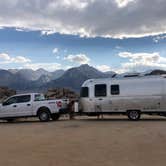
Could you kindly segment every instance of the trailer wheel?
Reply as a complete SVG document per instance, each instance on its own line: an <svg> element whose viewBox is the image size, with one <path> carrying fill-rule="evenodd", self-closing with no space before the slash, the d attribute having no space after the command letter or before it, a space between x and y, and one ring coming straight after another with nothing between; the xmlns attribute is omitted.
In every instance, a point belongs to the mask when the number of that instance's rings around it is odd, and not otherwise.
<svg viewBox="0 0 166 166"><path fill-rule="evenodd" d="M60 115L58 114L52 114L51 117L53 121L55 121L59 119Z"/></svg>
<svg viewBox="0 0 166 166"><path fill-rule="evenodd" d="M133 121L136 121L140 119L140 116L141 114L139 110L131 110L127 112L128 118Z"/></svg>
<svg viewBox="0 0 166 166"><path fill-rule="evenodd" d="M46 110L42 110L44 111L39 111L38 116L40 121L43 122L48 122L50 119L50 112Z"/></svg>
<svg viewBox="0 0 166 166"><path fill-rule="evenodd" d="M8 123L13 123L15 120L16 119L6 119Z"/></svg>

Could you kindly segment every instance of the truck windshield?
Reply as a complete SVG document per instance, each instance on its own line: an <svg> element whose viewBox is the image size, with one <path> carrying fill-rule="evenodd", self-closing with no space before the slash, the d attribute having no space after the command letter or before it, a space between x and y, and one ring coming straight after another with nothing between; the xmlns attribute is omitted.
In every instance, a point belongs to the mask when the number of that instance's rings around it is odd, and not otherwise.
<svg viewBox="0 0 166 166"><path fill-rule="evenodd" d="M36 94L35 97L35 101L41 101L46 100L44 95L42 94Z"/></svg>

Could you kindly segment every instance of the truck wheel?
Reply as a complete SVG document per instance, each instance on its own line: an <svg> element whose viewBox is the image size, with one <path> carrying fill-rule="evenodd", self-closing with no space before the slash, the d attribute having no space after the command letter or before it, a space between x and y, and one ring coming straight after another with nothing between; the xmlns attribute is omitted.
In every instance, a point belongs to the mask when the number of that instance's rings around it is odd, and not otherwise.
<svg viewBox="0 0 166 166"><path fill-rule="evenodd" d="M45 110L41 111L38 113L39 120L42 122L48 122L50 119L50 115L49 111L43 111Z"/></svg>
<svg viewBox="0 0 166 166"><path fill-rule="evenodd" d="M53 121L55 121L59 119L60 115L58 114L52 114L51 117Z"/></svg>
<svg viewBox="0 0 166 166"><path fill-rule="evenodd" d="M136 110L131 110L130 112L129 110L127 114L129 119L135 121L139 120L140 118L140 111Z"/></svg>

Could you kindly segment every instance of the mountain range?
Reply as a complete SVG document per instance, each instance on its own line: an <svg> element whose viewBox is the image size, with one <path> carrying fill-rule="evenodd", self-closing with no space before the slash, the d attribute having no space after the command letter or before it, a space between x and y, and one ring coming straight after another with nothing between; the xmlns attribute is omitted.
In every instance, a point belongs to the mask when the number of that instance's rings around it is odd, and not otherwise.
<svg viewBox="0 0 166 166"><path fill-rule="evenodd" d="M62 70L57 70L53 72L50 72L43 69L39 69L35 71L30 69L19 69L21 70L15 69L3 70L2 68L0 71L0 86L6 86L10 88L14 89L18 92L36 92L34 91L41 92L45 91L48 89L60 87L70 88L71 89L78 92L79 91L82 84L85 80L93 78L100 78L117 77L132 76L132 73L129 73L118 75L114 72L111 71L107 72L102 72L93 67L90 66L86 64L87 65L82 65L78 67L71 68L66 71ZM151 75L166 74L166 71L160 70L153 70L145 73L143 74L146 75Z"/></svg>

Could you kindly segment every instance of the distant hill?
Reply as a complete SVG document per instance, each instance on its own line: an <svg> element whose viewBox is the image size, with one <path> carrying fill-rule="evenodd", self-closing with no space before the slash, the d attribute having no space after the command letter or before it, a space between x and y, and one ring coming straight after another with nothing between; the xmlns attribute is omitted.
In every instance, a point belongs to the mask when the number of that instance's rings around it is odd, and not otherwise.
<svg viewBox="0 0 166 166"><path fill-rule="evenodd" d="M47 79L48 77L50 81L58 78L63 75L65 71L63 70L57 70L53 72L49 72L41 68L37 70L27 69L19 69L21 70L15 69L9 69L8 72L10 72L10 73L15 75L16 77L20 77L26 80L31 81L35 81L42 78L39 77L46 76L47 76Z"/></svg>
<svg viewBox="0 0 166 166"><path fill-rule="evenodd" d="M30 69L19 69L21 70L16 69L2 70L1 68L0 73L0 86L6 86L15 89L19 91L32 91L52 80L56 79L60 77L64 74L65 71L63 70L58 70L53 72L49 72L43 69L39 69L35 71Z"/></svg>
<svg viewBox="0 0 166 166"><path fill-rule="evenodd" d="M68 70L59 78L50 82L42 87L44 87L44 89L50 88L61 87L69 88L72 89L76 91L79 91L82 84L85 80L93 78L103 78L112 77L113 74L116 74L114 73L105 73L101 72L94 68L88 65L82 65L79 67L72 68Z"/></svg>
<svg viewBox="0 0 166 166"><path fill-rule="evenodd" d="M166 71L162 70L153 70L149 72L144 75L159 75L166 74Z"/></svg>
<svg viewBox="0 0 166 166"><path fill-rule="evenodd" d="M4 70L0 70L0 86L8 86L13 79L13 74L8 71Z"/></svg>
<svg viewBox="0 0 166 166"><path fill-rule="evenodd" d="M65 72L64 70L57 70L53 72L51 72L51 80L54 80L61 77Z"/></svg>
<svg viewBox="0 0 166 166"><path fill-rule="evenodd" d="M30 80L31 81L36 80L41 76L40 73L39 73L36 71L29 69L20 69L22 70L18 70L15 74L16 76L24 78L26 80Z"/></svg>

